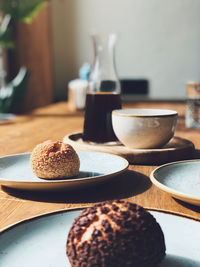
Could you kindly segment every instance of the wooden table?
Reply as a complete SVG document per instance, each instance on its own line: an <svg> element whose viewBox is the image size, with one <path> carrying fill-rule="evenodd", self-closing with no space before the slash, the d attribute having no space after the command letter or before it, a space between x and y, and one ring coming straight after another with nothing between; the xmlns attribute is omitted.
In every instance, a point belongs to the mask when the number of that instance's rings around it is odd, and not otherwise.
<svg viewBox="0 0 200 267"><path fill-rule="evenodd" d="M126 173L116 178L114 184L110 181L105 185L103 184L95 187L77 191L78 190L60 193L17 192L13 190L0 191L0 229L24 219L52 211L87 206L100 201L111 199L126 199L132 202L135 202L148 208L152 208L175 212L183 214L193 218L200 219L200 207L193 206L176 200L172 198L166 193L161 191L151 184L149 177L150 173L156 166L131 165ZM0 126L0 156L3 156L17 153L30 152L37 144L49 139L54 140L61 140L67 134L82 131L83 123L83 112L71 112L65 102L54 104L38 109L27 115L17 116L13 120L4 121ZM178 124L174 135L188 139L193 142L196 148L200 150L200 130L192 129L186 129L184 122L185 107L184 103L178 102L135 102L125 105L129 107L165 108L178 110L179 115Z"/></svg>

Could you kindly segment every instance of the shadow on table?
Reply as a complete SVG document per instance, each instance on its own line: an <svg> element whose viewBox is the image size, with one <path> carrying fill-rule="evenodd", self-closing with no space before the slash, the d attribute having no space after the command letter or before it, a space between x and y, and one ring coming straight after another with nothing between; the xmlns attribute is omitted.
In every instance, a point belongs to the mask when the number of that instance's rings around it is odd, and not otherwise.
<svg viewBox="0 0 200 267"><path fill-rule="evenodd" d="M200 159L200 150L196 149L195 152L193 159Z"/></svg>
<svg viewBox="0 0 200 267"><path fill-rule="evenodd" d="M98 202L102 201L115 199L126 198L137 195L147 190L151 187L151 183L148 177L138 172L128 170L122 174L115 177L109 181L98 185L92 186L86 188L69 190L61 191L50 191L46 192L44 191L40 192L15 190L2 186L2 189L7 193L12 196L24 199L43 202L62 203L89 203Z"/></svg>
<svg viewBox="0 0 200 267"><path fill-rule="evenodd" d="M184 201L176 199L177 198L173 198L175 201L186 208L187 208L193 211L200 213L200 206L198 206L184 202Z"/></svg>

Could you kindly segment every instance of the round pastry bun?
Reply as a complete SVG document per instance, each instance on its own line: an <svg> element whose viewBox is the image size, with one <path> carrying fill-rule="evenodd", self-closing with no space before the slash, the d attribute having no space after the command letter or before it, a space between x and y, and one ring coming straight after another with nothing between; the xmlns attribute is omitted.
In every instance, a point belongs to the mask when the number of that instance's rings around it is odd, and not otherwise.
<svg viewBox="0 0 200 267"><path fill-rule="evenodd" d="M66 178L78 175L80 166L80 161L78 156L76 152L71 145L63 143L64 142L58 141L54 142L49 140L37 145L33 150L30 158L30 162L31 168L34 174L40 178L51 179L59 179Z"/></svg>
<svg viewBox="0 0 200 267"><path fill-rule="evenodd" d="M74 221L68 234L66 246L66 252L72 267L83 266L92 267L96 266L111 267L154 267L158 266L165 256L165 249L166 251L164 235L160 226L149 212L139 205L125 201L117 200L112 201L107 201L96 204L84 210Z"/></svg>

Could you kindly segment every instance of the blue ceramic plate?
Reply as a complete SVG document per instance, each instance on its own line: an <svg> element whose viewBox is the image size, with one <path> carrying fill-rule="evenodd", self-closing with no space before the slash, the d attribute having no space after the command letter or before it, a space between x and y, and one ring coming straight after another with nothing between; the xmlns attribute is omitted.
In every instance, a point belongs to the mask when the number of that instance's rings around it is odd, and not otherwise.
<svg viewBox="0 0 200 267"><path fill-rule="evenodd" d="M199 205L200 207L200 160L189 160L183 161L175 162L163 165L157 168L151 173L150 177L152 182L163 191L167 192L176 198L192 204Z"/></svg>
<svg viewBox="0 0 200 267"><path fill-rule="evenodd" d="M128 167L128 162L124 158L114 155L105 153L81 151L77 153L80 159L80 171L78 176L71 178L59 180L47 180L41 179L35 176L32 171L30 167L30 153L13 155L0 158L0 183L5 186L16 189L41 190L70 189L85 186L91 185L97 183L103 182L109 179L115 175L119 174L125 171Z"/></svg>
<svg viewBox="0 0 200 267"><path fill-rule="evenodd" d="M63 212L52 213L21 222L5 230L0 233L0 266L5 267L55 267L70 267L65 250L67 236L72 223L75 217L79 215L81 211L61 211ZM156 219L162 228L164 233L166 245L166 256L160 267L200 267L200 262L199 244L200 236L200 222L171 214L162 213L162 212L151 211L152 214Z"/></svg>

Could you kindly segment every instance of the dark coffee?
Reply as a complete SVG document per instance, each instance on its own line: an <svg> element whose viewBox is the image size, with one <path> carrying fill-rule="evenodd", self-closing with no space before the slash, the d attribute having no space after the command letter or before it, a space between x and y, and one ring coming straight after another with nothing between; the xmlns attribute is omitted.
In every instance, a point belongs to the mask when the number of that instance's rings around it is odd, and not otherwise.
<svg viewBox="0 0 200 267"><path fill-rule="evenodd" d="M99 143L103 143L107 142L118 141L114 133L112 126L111 114L113 109L121 109L121 101L120 94L109 92L93 92L87 94L86 98L85 119L84 124L83 141L89 141Z"/></svg>

